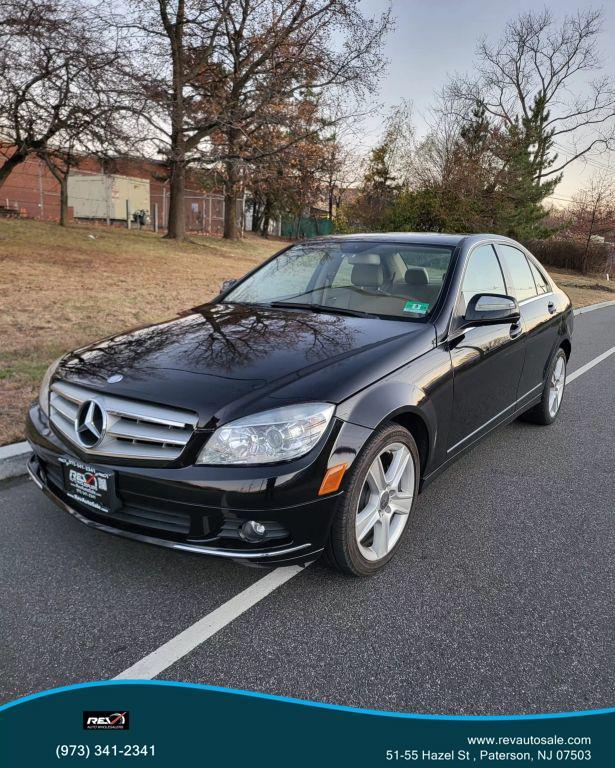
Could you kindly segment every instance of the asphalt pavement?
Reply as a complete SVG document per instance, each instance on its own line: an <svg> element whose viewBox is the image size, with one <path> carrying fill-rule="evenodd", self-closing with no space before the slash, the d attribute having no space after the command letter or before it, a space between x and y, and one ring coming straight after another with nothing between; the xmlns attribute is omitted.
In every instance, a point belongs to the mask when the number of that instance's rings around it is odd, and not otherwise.
<svg viewBox="0 0 615 768"><path fill-rule="evenodd" d="M205 683L361 707L426 713L486 714L570 711L614 706L615 676L615 355L610 356L568 384L559 420L550 429L518 422L497 431L454 465L422 494L396 559L377 577L361 579L340 576L317 562L277 588L160 674L160 678ZM267 571L140 544L90 530L52 505L30 481L23 480L0 483L0 703L47 688L116 676L261 579ZM615 346L615 306L577 316L570 373Z"/></svg>

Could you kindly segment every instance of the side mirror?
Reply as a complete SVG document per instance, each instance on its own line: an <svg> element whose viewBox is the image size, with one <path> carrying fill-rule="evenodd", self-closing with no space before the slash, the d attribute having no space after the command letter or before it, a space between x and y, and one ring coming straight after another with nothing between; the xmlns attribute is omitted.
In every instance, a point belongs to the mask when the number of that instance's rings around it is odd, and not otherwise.
<svg viewBox="0 0 615 768"><path fill-rule="evenodd" d="M495 294L475 294L468 304L465 315L463 325L484 325L504 323L516 323L520 318L520 309L517 301L513 297Z"/></svg>
<svg viewBox="0 0 615 768"><path fill-rule="evenodd" d="M224 293L230 290L238 281L237 279L227 279L222 282L220 290L221 293Z"/></svg>

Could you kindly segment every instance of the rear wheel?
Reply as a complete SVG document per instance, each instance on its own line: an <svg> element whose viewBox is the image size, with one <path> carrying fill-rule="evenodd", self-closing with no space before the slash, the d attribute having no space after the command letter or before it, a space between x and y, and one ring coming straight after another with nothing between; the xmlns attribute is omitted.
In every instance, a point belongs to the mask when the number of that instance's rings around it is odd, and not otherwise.
<svg viewBox="0 0 615 768"><path fill-rule="evenodd" d="M566 370L567 358L564 350L560 348L552 360L543 390L540 402L521 416L524 420L543 425L551 425L558 416L563 398L566 379Z"/></svg>
<svg viewBox="0 0 615 768"><path fill-rule="evenodd" d="M355 575L370 575L378 571L394 556L406 527L417 495L420 465L417 447L410 433L397 425L391 425L380 430L369 440L352 468L347 493L341 498L332 526L326 549L328 560L338 570Z"/></svg>

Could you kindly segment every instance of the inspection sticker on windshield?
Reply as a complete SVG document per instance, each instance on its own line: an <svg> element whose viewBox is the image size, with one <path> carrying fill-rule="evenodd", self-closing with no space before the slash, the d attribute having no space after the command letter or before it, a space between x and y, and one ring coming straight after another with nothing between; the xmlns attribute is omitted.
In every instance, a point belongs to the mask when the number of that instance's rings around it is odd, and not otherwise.
<svg viewBox="0 0 615 768"><path fill-rule="evenodd" d="M429 309L429 303L409 301L407 301L404 306L403 311L406 312L410 312L418 314L426 314Z"/></svg>

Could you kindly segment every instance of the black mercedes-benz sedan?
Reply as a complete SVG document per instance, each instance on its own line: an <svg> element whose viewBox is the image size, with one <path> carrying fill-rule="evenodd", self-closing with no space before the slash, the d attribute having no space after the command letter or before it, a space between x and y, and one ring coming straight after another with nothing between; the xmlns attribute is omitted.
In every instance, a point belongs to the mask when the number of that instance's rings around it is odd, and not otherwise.
<svg viewBox="0 0 615 768"><path fill-rule="evenodd" d="M58 505L84 523L104 531L184 551L265 564L307 562L324 552L332 565L348 573L368 576L386 564L397 551L420 490L466 450L495 428L520 416L546 426L556 420L562 401L573 326L571 303L532 255L517 242L497 235L400 234L324 237L288 247L238 281L227 281L216 299L166 322L134 329L67 354L50 367L28 416L27 435L34 452L28 468L34 481Z"/></svg>

